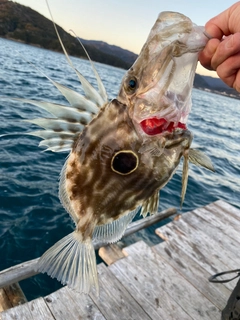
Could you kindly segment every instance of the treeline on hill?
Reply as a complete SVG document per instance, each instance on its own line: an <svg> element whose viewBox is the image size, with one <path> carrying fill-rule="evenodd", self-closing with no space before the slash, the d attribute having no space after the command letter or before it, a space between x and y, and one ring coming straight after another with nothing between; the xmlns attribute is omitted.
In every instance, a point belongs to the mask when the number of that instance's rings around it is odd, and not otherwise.
<svg viewBox="0 0 240 320"><path fill-rule="evenodd" d="M0 0L0 37L20 41L27 44L36 45L46 49L62 52L62 49L56 34L52 21L30 8L8 0ZM133 60L129 62L128 59L121 59L116 56L107 53L97 49L96 45L90 45L85 42L84 44L92 60L103 63L122 68L127 70L138 56L133 54ZM61 38L69 54L78 57L87 57L83 50L76 38L65 31L59 26L57 26ZM127 51L120 48L120 50Z"/></svg>

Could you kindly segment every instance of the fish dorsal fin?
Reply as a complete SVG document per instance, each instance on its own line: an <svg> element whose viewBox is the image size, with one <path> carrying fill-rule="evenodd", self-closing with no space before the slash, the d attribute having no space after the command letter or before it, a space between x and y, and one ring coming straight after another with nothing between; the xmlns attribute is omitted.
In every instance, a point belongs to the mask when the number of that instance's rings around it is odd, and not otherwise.
<svg viewBox="0 0 240 320"><path fill-rule="evenodd" d="M134 209L136 210L131 211L127 214L112 222L107 224L97 226L94 230L93 236L93 240L96 241L102 241L108 243L113 243L121 239L127 227L131 222L139 210L139 208Z"/></svg>
<svg viewBox="0 0 240 320"><path fill-rule="evenodd" d="M91 64L92 69L95 75L97 81L99 92L103 100L106 102L108 101L108 97L106 91L106 90L96 69L86 49L81 41L77 35L71 30L70 30L75 36L81 45L85 53L88 58L88 59Z"/></svg>
<svg viewBox="0 0 240 320"><path fill-rule="evenodd" d="M158 189L153 195L144 202L141 210L141 214L144 218L146 217L148 213L153 214L158 212L158 207L159 203L160 193Z"/></svg>
<svg viewBox="0 0 240 320"><path fill-rule="evenodd" d="M90 112L82 111L79 107L65 106L48 102L33 100L24 99L18 98L10 98L13 100L19 101L31 104L36 106L47 111L57 118L42 118L38 119L26 120L25 121L32 123L41 127L45 129L27 133L27 134L40 137L40 138L45 139L38 145L49 147L46 149L54 152L67 151L71 150L72 145L76 138L86 125L91 121L93 116Z"/></svg>
<svg viewBox="0 0 240 320"><path fill-rule="evenodd" d="M97 114L99 110L99 108L92 100L88 98L88 99L79 93L67 87L52 80L51 81L62 94L68 101L72 107L73 107L80 110L84 110L92 114Z"/></svg>
<svg viewBox="0 0 240 320"><path fill-rule="evenodd" d="M43 139L39 145L48 147L47 149L55 152L72 150L71 148L78 134L83 130L84 126L88 124L99 111L102 106L108 102L106 91L98 73L88 55L87 55L89 59L97 81L99 92L97 91L79 71L75 69L71 60L66 51L55 24L47 1L46 1L53 23L57 35L69 65L74 70L78 77L84 91L85 96L53 80L45 74L37 67L23 57L24 60L31 65L54 85L66 99L70 105L62 105L49 102L40 101L16 98L10 98L12 100L20 101L25 103L29 103L38 107L44 109L56 117L57 118L51 118L33 119L28 121L46 130L39 130L35 132L30 132L27 134L37 136ZM2 95L1 99L10 99L7 97L3 97Z"/></svg>
<svg viewBox="0 0 240 320"><path fill-rule="evenodd" d="M52 15L48 2L46 1L51 18L56 32L57 36L62 48L69 65L76 73L81 83L85 93L87 99L89 99L93 101L100 107L105 103L109 100L108 99L105 88L88 54L82 43L78 40L82 46L90 62L98 84L98 86L100 93L92 86L78 70L74 67L72 62L68 54L62 41Z"/></svg>
<svg viewBox="0 0 240 320"><path fill-rule="evenodd" d="M198 166L200 166L212 171L215 172L215 170L212 163L210 158L205 154L201 151L200 150L192 149L190 147L189 154L189 161L194 164Z"/></svg>

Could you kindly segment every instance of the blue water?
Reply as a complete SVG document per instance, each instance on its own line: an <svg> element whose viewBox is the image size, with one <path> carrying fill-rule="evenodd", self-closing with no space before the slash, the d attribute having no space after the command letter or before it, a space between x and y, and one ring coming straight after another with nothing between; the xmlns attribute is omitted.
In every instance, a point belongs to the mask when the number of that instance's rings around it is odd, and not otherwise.
<svg viewBox="0 0 240 320"><path fill-rule="evenodd" d="M0 270L4 269L19 263L38 257L55 242L73 230L73 225L68 215L61 206L58 197L58 184L59 174L67 154L61 153L44 152L38 147L39 139L31 136L23 135L23 133L33 130L34 126L21 120L47 116L44 111L29 105L7 99L0 100L0 134L9 133L18 133L13 136L0 139L0 173L1 177L0 190ZM193 89L193 109L189 119L189 128L194 134L194 140L193 147L199 148L210 156L217 172L213 173L204 169L191 165L187 193L182 211L185 212L207 204L218 199L222 199L240 208L240 132L239 128L240 114L240 101L233 99ZM64 99L58 91L44 75L26 60L30 61L52 79L82 92L77 77L67 65L65 57L61 54L5 40L0 38L0 95L5 96L52 101L64 103ZM61 286L58 282L45 275L39 275L20 283L28 299L48 294ZM181 166L174 177L161 192L160 210L173 206L179 209L181 185ZM96 64L97 68L109 94L110 99L115 97L118 92L120 81L126 71L101 64ZM124 240L126 244L141 239L154 244L158 239L154 234L155 225ZM73 63L78 68L94 86L96 82L88 62L82 59L73 58Z"/></svg>

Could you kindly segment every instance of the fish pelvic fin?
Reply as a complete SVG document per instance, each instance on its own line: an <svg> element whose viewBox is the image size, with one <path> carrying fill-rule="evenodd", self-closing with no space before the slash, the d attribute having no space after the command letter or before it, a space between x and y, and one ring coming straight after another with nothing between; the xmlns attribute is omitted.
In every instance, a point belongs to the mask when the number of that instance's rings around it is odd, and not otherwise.
<svg viewBox="0 0 240 320"><path fill-rule="evenodd" d="M191 149L190 147L189 154L189 161L194 164L198 166L204 167L205 168L211 171L215 172L215 170L210 158L205 154L201 151L196 149Z"/></svg>
<svg viewBox="0 0 240 320"><path fill-rule="evenodd" d="M182 185L181 198L181 206L180 204L181 210L183 204L186 192L188 180L189 162L190 162L198 166L200 166L212 171L215 172L215 170L211 161L209 157L201 151L199 150L190 148L189 150L185 151L183 163Z"/></svg>
<svg viewBox="0 0 240 320"><path fill-rule="evenodd" d="M188 181L189 167L189 150L188 150L184 152L183 165L182 182L181 199L180 207L182 210L182 207L185 197L187 186Z"/></svg>
<svg viewBox="0 0 240 320"><path fill-rule="evenodd" d="M94 286L95 287L97 295L99 295L99 288L95 253L91 238L88 238L82 242L82 235L76 231L75 231L63 238L44 253L37 264L36 271L46 273L53 278L55 278L63 284L67 285L78 292L88 294Z"/></svg>
<svg viewBox="0 0 240 320"><path fill-rule="evenodd" d="M160 196L160 193L158 189L155 193L144 202L141 210L141 214L144 218L146 217L149 212L151 215L157 213L158 209L159 200Z"/></svg>

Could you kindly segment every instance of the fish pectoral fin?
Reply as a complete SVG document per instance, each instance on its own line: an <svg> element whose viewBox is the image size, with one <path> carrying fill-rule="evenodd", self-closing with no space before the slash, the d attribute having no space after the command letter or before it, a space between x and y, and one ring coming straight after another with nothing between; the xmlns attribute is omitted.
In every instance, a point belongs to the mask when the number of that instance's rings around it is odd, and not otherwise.
<svg viewBox="0 0 240 320"><path fill-rule="evenodd" d="M149 212L151 215L157 213L158 211L158 207L160 195L160 191L158 189L156 192L143 203L141 211L141 215L145 218L146 217Z"/></svg>
<svg viewBox="0 0 240 320"><path fill-rule="evenodd" d="M194 164L198 166L200 166L212 171L215 172L215 170L212 163L210 158L205 154L201 151L200 150L192 149L190 147L189 154L189 161Z"/></svg>
<svg viewBox="0 0 240 320"><path fill-rule="evenodd" d="M96 226L93 233L93 237L94 241L102 241L108 243L113 243L121 239L127 227L131 222L137 213L139 209L139 207L132 211L131 211L118 219L113 221L110 223L102 225Z"/></svg>
<svg viewBox="0 0 240 320"><path fill-rule="evenodd" d="M63 238L44 253L37 264L36 270L43 273L45 272L53 278L55 278L63 284L67 284L71 288L82 293L89 293L94 285L98 296L99 294L99 287L97 273L96 260L95 253L91 238L88 238L82 242L82 235L76 231Z"/></svg>

